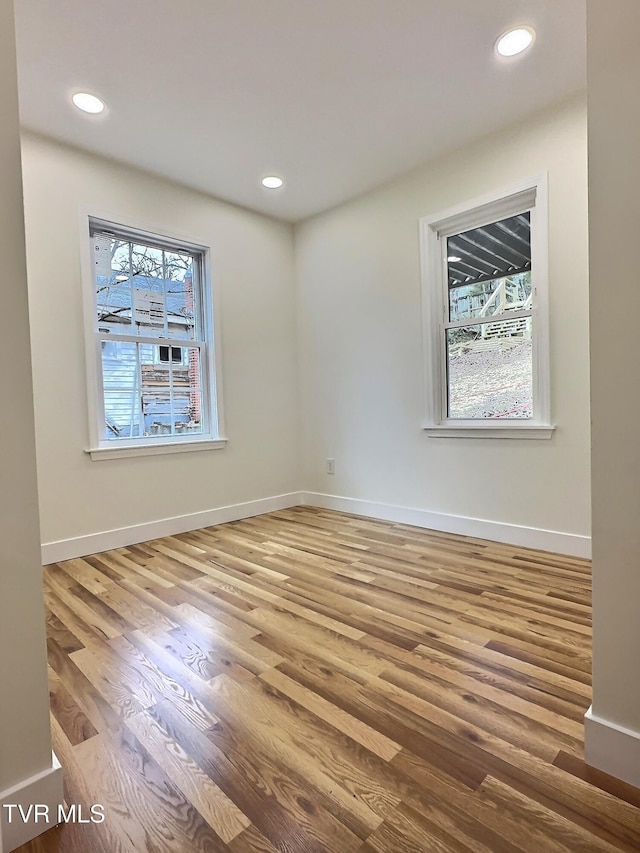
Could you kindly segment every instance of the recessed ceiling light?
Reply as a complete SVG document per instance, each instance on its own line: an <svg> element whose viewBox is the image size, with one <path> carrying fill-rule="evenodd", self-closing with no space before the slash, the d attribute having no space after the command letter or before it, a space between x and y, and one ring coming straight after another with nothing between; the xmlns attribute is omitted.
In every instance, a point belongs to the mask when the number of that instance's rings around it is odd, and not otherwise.
<svg viewBox="0 0 640 853"><path fill-rule="evenodd" d="M447 261L450 262L454 263L459 262L462 260L460 257L451 255L453 256L448 256Z"/></svg>
<svg viewBox="0 0 640 853"><path fill-rule="evenodd" d="M529 27L519 27L510 30L505 33L497 40L495 48L498 54L504 57L511 57L521 53L527 49L533 42L535 35L535 31Z"/></svg>
<svg viewBox="0 0 640 853"><path fill-rule="evenodd" d="M75 106L79 109L87 113L96 114L100 113L105 109L105 105L103 101L97 97L88 93L78 92L73 95L72 100Z"/></svg>
<svg viewBox="0 0 640 853"><path fill-rule="evenodd" d="M267 176L262 179L262 185L267 188L272 189L277 189L283 185L283 180L276 176Z"/></svg>

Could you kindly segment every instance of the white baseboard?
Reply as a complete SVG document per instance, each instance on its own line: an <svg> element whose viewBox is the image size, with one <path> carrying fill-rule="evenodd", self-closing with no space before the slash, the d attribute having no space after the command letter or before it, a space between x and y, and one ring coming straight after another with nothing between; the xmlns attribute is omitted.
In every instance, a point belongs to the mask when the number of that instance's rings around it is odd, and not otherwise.
<svg viewBox="0 0 640 853"><path fill-rule="evenodd" d="M166 536L172 535L254 516L302 504L302 495L299 491L267 498L159 520L48 543L42 544L42 559L43 565L127 546Z"/></svg>
<svg viewBox="0 0 640 853"><path fill-rule="evenodd" d="M493 521L380 503L369 501L310 492L304 492L302 497L304 504L440 531L496 541L523 547L545 550L578 557L591 558L591 538L587 536Z"/></svg>
<svg viewBox="0 0 640 853"><path fill-rule="evenodd" d="M218 524L229 522L299 505L316 506L424 528L485 539L586 558L591 557L591 538L587 536L548 530L375 502L312 492L290 493L204 511L46 543L42 544L42 561L44 565L113 549Z"/></svg>
<svg viewBox="0 0 640 853"><path fill-rule="evenodd" d="M640 787L640 732L629 729L595 715L591 706L585 714L585 760L587 764L618 778L636 787Z"/></svg>
<svg viewBox="0 0 640 853"><path fill-rule="evenodd" d="M64 804L63 775L61 765L53 752L51 767L13 787L0 793L0 853L9 853L56 825L58 821L58 808ZM22 806L22 814L15 808L5 808L9 805ZM29 812L29 807L37 805L41 807L36 814L33 807ZM28 815L27 821L22 818Z"/></svg>

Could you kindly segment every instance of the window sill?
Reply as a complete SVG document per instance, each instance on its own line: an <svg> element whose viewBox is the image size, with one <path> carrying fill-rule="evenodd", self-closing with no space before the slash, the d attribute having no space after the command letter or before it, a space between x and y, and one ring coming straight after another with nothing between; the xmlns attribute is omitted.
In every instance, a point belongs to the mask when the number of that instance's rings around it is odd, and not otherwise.
<svg viewBox="0 0 640 853"><path fill-rule="evenodd" d="M121 444L112 447L108 446L86 449L85 452L91 456L92 461L99 461L130 457L155 455L221 449L227 445L227 438L212 439L197 439L185 441L171 441L141 444Z"/></svg>
<svg viewBox="0 0 640 853"><path fill-rule="evenodd" d="M424 429L429 437L440 438L474 438L497 439L525 439L546 440L551 439L556 428L552 425L520 425L510 424L506 426L472 424L461 424L425 425Z"/></svg>

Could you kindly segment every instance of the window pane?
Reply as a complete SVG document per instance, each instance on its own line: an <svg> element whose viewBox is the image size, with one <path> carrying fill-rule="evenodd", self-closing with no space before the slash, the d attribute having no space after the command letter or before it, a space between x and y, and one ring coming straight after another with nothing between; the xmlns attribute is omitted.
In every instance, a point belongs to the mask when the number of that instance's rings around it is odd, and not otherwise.
<svg viewBox="0 0 640 853"><path fill-rule="evenodd" d="M163 277L163 253L161 249L147 246L137 243L132 243L132 265L134 277L138 277L142 280L148 279L150 282L161 281Z"/></svg>
<svg viewBox="0 0 640 853"><path fill-rule="evenodd" d="M202 381L199 348L192 348L171 346L171 361L154 363L151 357L141 356L141 373L142 385L141 404L146 435L191 435L203 432L202 416Z"/></svg>
<svg viewBox="0 0 640 853"><path fill-rule="evenodd" d="M102 343L102 366L105 408L106 437L110 439L134 437L140 435L139 427L140 423L137 360L137 344L108 339Z"/></svg>
<svg viewBox="0 0 640 853"><path fill-rule="evenodd" d="M196 270L193 257L186 253L172 252L166 251L165 256L167 315L171 337L194 341L196 334L196 301L197 281L195 281Z"/></svg>
<svg viewBox="0 0 640 853"><path fill-rule="evenodd" d="M94 235L92 239L96 277L96 297L98 330L105 331L131 333L131 289L129 263L129 242L115 239L107 235Z"/></svg>
<svg viewBox="0 0 640 853"><path fill-rule="evenodd" d="M130 343L115 339L102 341L102 359L103 381L105 390L127 390L135 388L137 375L136 358L137 344Z"/></svg>
<svg viewBox="0 0 640 853"><path fill-rule="evenodd" d="M138 406L138 395L134 390L122 391L108 391L104 392L106 439L119 439L136 437L140 436Z"/></svg>
<svg viewBox="0 0 640 853"><path fill-rule="evenodd" d="M173 346L167 347L108 340L102 344L102 363L105 404L106 436L110 439L138 436L177 435L191 435L203 432L202 412L203 404L200 352L198 348ZM159 350L167 350L167 362L158 360ZM168 360L169 351L173 360Z"/></svg>
<svg viewBox="0 0 640 853"><path fill-rule="evenodd" d="M461 320L467 318L486 318L498 315L508 311L519 310L529 310L532 306L531 271L473 284L467 284L449 289L449 316L451 321Z"/></svg>
<svg viewBox="0 0 640 853"><path fill-rule="evenodd" d="M111 263L112 271L120 276L125 275L129 278L130 270L129 242L124 240L112 238L111 243L112 260Z"/></svg>
<svg viewBox="0 0 640 853"><path fill-rule="evenodd" d="M163 276L163 254L162 250L134 243L131 247L133 282L133 311L135 329L138 334L146 336L167 336L165 283Z"/></svg>
<svg viewBox="0 0 640 853"><path fill-rule="evenodd" d="M478 227L447 237L447 263L449 302L449 318L451 322L468 317L483 317L501 313L507 310L525 310L531 306L531 256L530 211Z"/></svg>
<svg viewBox="0 0 640 853"><path fill-rule="evenodd" d="M186 366L188 378L188 386L189 402L187 411L188 419L182 421L184 432L203 432L203 389L201 355L200 349L192 347L184 347L182 355L182 363Z"/></svg>
<svg viewBox="0 0 640 853"><path fill-rule="evenodd" d="M448 417L466 419L514 419L531 418L533 409L532 347L531 340L531 317L521 318L448 329L446 333L447 353Z"/></svg>

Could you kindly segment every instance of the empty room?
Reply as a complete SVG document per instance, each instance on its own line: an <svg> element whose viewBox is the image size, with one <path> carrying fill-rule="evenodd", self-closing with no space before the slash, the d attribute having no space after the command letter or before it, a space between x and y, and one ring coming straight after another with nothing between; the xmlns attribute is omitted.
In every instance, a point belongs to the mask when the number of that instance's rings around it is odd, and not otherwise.
<svg viewBox="0 0 640 853"><path fill-rule="evenodd" d="M227 853L566 853L640 850L640 572L640 463L634 313L640 294L628 264L640 219L638 6L634 0L245 0L58 0L4 0L0 5L0 81L5 343L1 386L0 637L0 853L187 853L194 850Z"/></svg>

